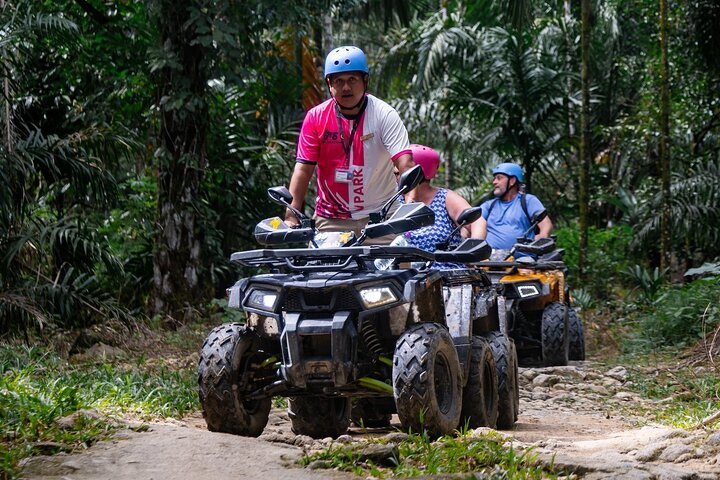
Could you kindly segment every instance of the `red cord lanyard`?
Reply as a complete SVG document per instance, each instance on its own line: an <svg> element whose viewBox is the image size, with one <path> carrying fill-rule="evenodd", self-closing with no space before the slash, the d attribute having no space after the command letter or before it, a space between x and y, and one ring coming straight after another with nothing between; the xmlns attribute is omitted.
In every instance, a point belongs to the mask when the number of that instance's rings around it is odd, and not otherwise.
<svg viewBox="0 0 720 480"><path fill-rule="evenodd" d="M361 122L367 103L367 97L364 97L364 100L359 112L357 115L351 130L349 141L346 146L344 135L344 129L342 125L340 109L336 101L335 104L335 110L339 132L342 146L345 153L345 160L344 167L348 169L350 161L350 154L354 137L358 126Z"/></svg>

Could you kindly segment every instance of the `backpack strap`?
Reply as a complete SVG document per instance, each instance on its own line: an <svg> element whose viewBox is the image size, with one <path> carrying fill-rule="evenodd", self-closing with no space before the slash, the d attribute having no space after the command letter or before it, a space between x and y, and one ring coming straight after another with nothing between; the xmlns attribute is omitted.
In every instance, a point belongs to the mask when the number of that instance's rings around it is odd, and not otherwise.
<svg viewBox="0 0 720 480"><path fill-rule="evenodd" d="M525 194L521 194L521 206L530 224L532 224L532 220L529 214ZM537 225L534 230L534 234L536 235L540 233L540 229Z"/></svg>
<svg viewBox="0 0 720 480"><path fill-rule="evenodd" d="M532 220L530 215L529 214L528 210L526 197L524 193L520 193L520 201L522 209L526 216L529 222L532 223Z"/></svg>
<svg viewBox="0 0 720 480"><path fill-rule="evenodd" d="M485 220L489 220L489 217L493 209L499 200L499 197L496 197L493 202L492 202L488 208L487 217L485 217Z"/></svg>
<svg viewBox="0 0 720 480"><path fill-rule="evenodd" d="M524 193L520 193L520 199L521 207L529 222L532 223L532 220L528 210L526 197ZM488 220L491 213L493 209L499 200L497 196L488 208L487 218L486 216L485 219Z"/></svg>

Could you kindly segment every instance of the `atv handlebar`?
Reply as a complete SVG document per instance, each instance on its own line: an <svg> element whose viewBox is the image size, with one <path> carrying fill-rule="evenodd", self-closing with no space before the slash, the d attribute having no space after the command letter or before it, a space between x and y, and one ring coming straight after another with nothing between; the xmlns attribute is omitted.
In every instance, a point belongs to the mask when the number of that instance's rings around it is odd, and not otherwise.
<svg viewBox="0 0 720 480"><path fill-rule="evenodd" d="M435 260L439 262L456 263L471 263L483 261L490 257L492 250L485 240L470 238L463 240L454 250L448 251L436 250L435 255Z"/></svg>
<svg viewBox="0 0 720 480"><path fill-rule="evenodd" d="M530 243L515 243L511 252L513 253L517 251L537 255L541 255L555 250L556 244L554 239L547 237L539 238Z"/></svg>
<svg viewBox="0 0 720 480"><path fill-rule="evenodd" d="M551 270L562 269L566 267L566 264L562 261L554 261L519 262L517 261L489 261L476 264L476 266L493 270L506 270L516 268L526 268L536 270Z"/></svg>

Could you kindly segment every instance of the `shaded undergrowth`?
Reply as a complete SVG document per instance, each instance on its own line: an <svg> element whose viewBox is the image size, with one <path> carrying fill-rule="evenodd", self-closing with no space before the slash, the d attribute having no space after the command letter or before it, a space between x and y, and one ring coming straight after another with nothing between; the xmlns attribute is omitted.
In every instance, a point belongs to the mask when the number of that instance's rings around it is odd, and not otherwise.
<svg viewBox="0 0 720 480"><path fill-rule="evenodd" d="M23 458L40 454L50 454L88 447L116 429L128 418L140 421L160 417L181 417L187 413L198 409L195 373L193 369L181 369L160 365L150 366L141 359L130 362L111 362L105 359L74 365L44 347L0 346L0 478L14 478L19 474L18 465Z"/></svg>

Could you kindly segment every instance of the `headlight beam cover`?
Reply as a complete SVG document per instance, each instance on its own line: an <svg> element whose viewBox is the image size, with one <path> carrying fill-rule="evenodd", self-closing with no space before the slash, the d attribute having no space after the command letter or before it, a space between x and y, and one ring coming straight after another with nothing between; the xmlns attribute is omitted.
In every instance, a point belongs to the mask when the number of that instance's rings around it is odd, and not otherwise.
<svg viewBox="0 0 720 480"><path fill-rule="evenodd" d="M255 288L249 293L244 303L246 307L269 312L274 312L279 294L277 291L259 288Z"/></svg>
<svg viewBox="0 0 720 480"><path fill-rule="evenodd" d="M360 289L359 294L366 309L370 309L395 302L399 299L397 297L390 287L386 286L381 286L379 287L371 287Z"/></svg>

